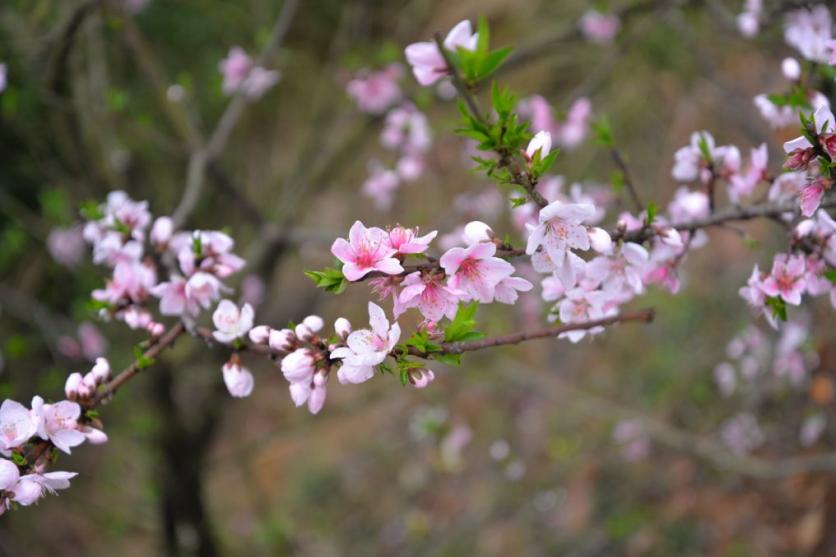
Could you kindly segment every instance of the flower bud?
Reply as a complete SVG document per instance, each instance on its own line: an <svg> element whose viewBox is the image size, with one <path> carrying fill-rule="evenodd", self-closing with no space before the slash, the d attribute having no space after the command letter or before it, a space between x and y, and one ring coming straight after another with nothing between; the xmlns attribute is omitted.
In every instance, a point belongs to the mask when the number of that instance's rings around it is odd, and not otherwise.
<svg viewBox="0 0 836 557"><path fill-rule="evenodd" d="M313 355L309 349L299 348L288 355L281 361L281 369L286 379L292 383L309 381L315 370Z"/></svg>
<svg viewBox="0 0 836 557"><path fill-rule="evenodd" d="M150 234L150 242L156 246L165 246L171 239L174 229L174 225L172 219L169 217L164 216L157 218L153 224Z"/></svg>
<svg viewBox="0 0 836 557"><path fill-rule="evenodd" d="M246 368L239 365L236 360L225 363L222 368L223 380L231 396L238 398L246 397L251 394L254 386L254 378L251 372Z"/></svg>
<svg viewBox="0 0 836 557"><path fill-rule="evenodd" d="M674 227L668 227L657 230L658 236L663 244L676 249L680 249L684 247L681 235Z"/></svg>
<svg viewBox="0 0 836 557"><path fill-rule="evenodd" d="M550 132L546 131L540 131L532 138L527 147L525 153L529 160L533 159L536 153L539 151L541 160L549 154L552 144L552 140Z"/></svg>
<svg viewBox="0 0 836 557"><path fill-rule="evenodd" d="M344 341L352 331L352 327L350 323L346 318L341 317L336 320L334 326L336 334Z"/></svg>
<svg viewBox="0 0 836 557"><path fill-rule="evenodd" d="M111 368L107 359L101 357L96 359L96 362L90 372L93 376L97 383L104 383L110 376L111 372Z"/></svg>
<svg viewBox="0 0 836 557"><path fill-rule="evenodd" d="M464 228L463 234L462 236L467 245L469 246L484 242L491 242L495 236L493 231L490 226L480 221L470 221Z"/></svg>
<svg viewBox="0 0 836 557"><path fill-rule="evenodd" d="M158 322L151 322L145 327L150 335L155 338L162 336L165 331L165 328L163 324Z"/></svg>
<svg viewBox="0 0 836 557"><path fill-rule="evenodd" d="M69 374L65 383L65 394L68 400L75 401L78 397L78 389L82 381L82 375L77 372Z"/></svg>
<svg viewBox="0 0 836 557"><path fill-rule="evenodd" d="M782 67L782 72L785 78L791 81L797 81L801 76L802 70L800 64L795 58L787 57L782 62L781 69Z"/></svg>
<svg viewBox="0 0 836 557"><path fill-rule="evenodd" d="M422 369L413 369L409 371L408 377L409 381L415 388L422 389L428 386L436 378L432 370L420 368Z"/></svg>
<svg viewBox="0 0 836 557"><path fill-rule="evenodd" d="M302 324L304 325L314 333L320 332L324 326L324 322L322 318L318 316L314 315L310 315L303 320Z"/></svg>
<svg viewBox="0 0 836 557"><path fill-rule="evenodd" d="M268 326L264 325L260 325L253 328L249 331L249 337L252 342L256 344L267 344L269 340L272 329Z"/></svg>
<svg viewBox="0 0 836 557"><path fill-rule="evenodd" d="M812 219L805 219L798 223L796 227L793 232L793 235L797 238L801 238L805 237L809 235L814 231L816 227L816 222Z"/></svg>
<svg viewBox="0 0 836 557"><path fill-rule="evenodd" d="M92 444L97 445L106 443L108 441L108 437L105 432L99 429L94 428L89 426L85 426L81 428L81 432L85 435L86 441Z"/></svg>
<svg viewBox="0 0 836 557"><path fill-rule="evenodd" d="M297 339L296 334L292 331L288 329L282 329L280 330L272 330L270 331L268 340L270 348L276 351L283 352L289 352L293 350Z"/></svg>
<svg viewBox="0 0 836 557"><path fill-rule="evenodd" d="M612 241L608 232L602 228L597 227L593 227L588 230L589 239L591 247L597 252L603 254L607 254L611 252L612 248Z"/></svg>
<svg viewBox="0 0 836 557"><path fill-rule="evenodd" d="M314 333L308 326L303 323L295 326L295 333L298 338L304 341L310 340L313 337Z"/></svg>
<svg viewBox="0 0 836 557"><path fill-rule="evenodd" d="M324 373L320 372L314 375L313 384L314 386L310 393L308 401L308 408L311 414L318 414L324 405L327 395L327 381Z"/></svg>

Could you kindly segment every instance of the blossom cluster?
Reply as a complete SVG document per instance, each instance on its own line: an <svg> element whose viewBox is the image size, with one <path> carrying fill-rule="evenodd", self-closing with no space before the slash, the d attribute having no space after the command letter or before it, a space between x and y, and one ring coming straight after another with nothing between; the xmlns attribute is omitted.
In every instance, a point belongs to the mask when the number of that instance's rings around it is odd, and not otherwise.
<svg viewBox="0 0 836 557"><path fill-rule="evenodd" d="M100 444L108 441L99 421L83 410L82 403L95 395L99 386L110 378L110 365L104 358L100 358L87 374L73 373L67 378L65 388L66 400L47 404L41 396L33 397L30 409L15 400L5 399L0 407L0 452L5 458L0 458L0 515L14 505L28 506L35 503L45 495L69 487L69 480L75 477L76 473L60 471L46 472L51 457L46 448L52 446L69 455L72 449L87 441L93 444ZM21 467L28 473L21 474Z"/></svg>

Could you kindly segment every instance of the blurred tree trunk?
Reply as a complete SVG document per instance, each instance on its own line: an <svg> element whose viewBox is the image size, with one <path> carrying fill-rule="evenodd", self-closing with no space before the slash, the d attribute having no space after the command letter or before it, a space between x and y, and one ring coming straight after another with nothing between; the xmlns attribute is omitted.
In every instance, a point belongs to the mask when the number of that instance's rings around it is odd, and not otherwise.
<svg viewBox="0 0 836 557"><path fill-rule="evenodd" d="M173 371L169 365L160 364L153 372L153 397L159 412L161 426L158 434L161 462L159 475L162 530L165 553L171 556L196 555L210 557L219 554L216 539L204 501L205 458L214 436L217 411L217 406L213 404L215 410L205 414L200 423L190 427L178 409L174 395L175 384Z"/></svg>

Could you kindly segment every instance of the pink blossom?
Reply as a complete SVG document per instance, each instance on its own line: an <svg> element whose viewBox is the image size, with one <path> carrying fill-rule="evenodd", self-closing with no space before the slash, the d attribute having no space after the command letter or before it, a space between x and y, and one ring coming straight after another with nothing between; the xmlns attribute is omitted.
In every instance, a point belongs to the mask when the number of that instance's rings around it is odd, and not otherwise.
<svg viewBox="0 0 836 557"><path fill-rule="evenodd" d="M799 305L807 283L804 278L805 270L805 261L802 256L796 255L777 254L774 260L771 274L762 282L760 287L767 296L781 298L787 303L794 305Z"/></svg>
<svg viewBox="0 0 836 557"><path fill-rule="evenodd" d="M241 338L249 332L253 325L254 312L252 306L245 303L241 309L234 303L229 300L222 300L213 314L213 322L216 328L213 335L216 340L223 343L230 343L236 339Z"/></svg>
<svg viewBox="0 0 836 557"><path fill-rule="evenodd" d="M85 246L82 229L79 225L64 229L62 228L53 228L50 232L47 238L47 246L51 256L59 263L71 269L77 267L81 260L84 256Z"/></svg>
<svg viewBox="0 0 836 557"><path fill-rule="evenodd" d="M417 254L425 252L431 241L437 236L437 231L433 231L423 236L418 236L418 228L408 228L400 226L396 226L390 230L386 241L389 247L393 249L398 253L406 255L413 254Z"/></svg>
<svg viewBox="0 0 836 557"><path fill-rule="evenodd" d="M241 89L246 98L251 101L255 101L259 99L280 80L281 74L276 70L269 70L257 66L252 69L242 84Z"/></svg>
<svg viewBox="0 0 836 557"><path fill-rule="evenodd" d="M82 322L79 326L77 332L82 352L85 358L89 360L94 360L103 355L107 350L108 342L95 325L89 322Z"/></svg>
<svg viewBox="0 0 836 557"><path fill-rule="evenodd" d="M331 352L331 359L342 359L342 365L338 372L338 378L341 383L362 383L374 376L374 367L382 363L398 342L401 334L399 323L394 323L391 327L382 309L374 303L369 302L369 311L371 330L363 329L354 331L348 336L346 346L337 348Z"/></svg>
<svg viewBox="0 0 836 557"><path fill-rule="evenodd" d="M708 196L703 192L690 190L686 187L680 187L676 192L672 201L668 206L668 212L672 221L675 223L680 224L707 217L710 209Z"/></svg>
<svg viewBox="0 0 836 557"><path fill-rule="evenodd" d="M587 250L590 246L589 235L585 226L581 225L595 214L595 206L588 203L573 204L554 201L539 211L538 225L530 229L530 234L527 242L526 253L530 255L534 254L539 247L543 247L557 268L563 267L568 249L576 249Z"/></svg>
<svg viewBox="0 0 836 557"><path fill-rule="evenodd" d="M600 291L590 291L580 288L575 288L566 292L566 297L559 305L559 315L562 322L567 324L582 323L603 318L607 315L604 309L607 299L605 294ZM560 334L560 338L567 338L575 344L587 335L594 335L603 332L604 328L600 326L588 329L569 331Z"/></svg>
<svg viewBox="0 0 836 557"><path fill-rule="evenodd" d="M356 221L349 231L349 241L339 237L332 245L330 252L345 264L341 270L348 281L357 281L370 272L376 271L391 275L396 275L403 272L403 268L398 260L394 258L396 250L389 246L387 233L378 227L366 228L360 221Z"/></svg>
<svg viewBox="0 0 836 557"><path fill-rule="evenodd" d="M239 89L249 74L253 64L251 59L241 47L236 46L231 48L226 58L219 62L219 70L223 76L223 84L222 88L225 95L231 95Z"/></svg>
<svg viewBox="0 0 836 557"><path fill-rule="evenodd" d="M38 421L38 435L43 439L49 439L58 449L69 454L72 447L79 445L85 441L85 436L78 428L78 419L81 414L81 408L77 403L65 400L52 404L45 404L40 396L35 396L32 402L32 413Z"/></svg>
<svg viewBox="0 0 836 557"><path fill-rule="evenodd" d="M375 161L370 164L370 174L362 186L361 191L365 195L373 200L376 208L381 211L385 211L390 209L394 200L394 193L397 189L400 182L398 174L391 170L385 168Z"/></svg>
<svg viewBox="0 0 836 557"><path fill-rule="evenodd" d="M825 5L820 4L808 9L800 9L787 14L784 37L786 42L798 50L808 60L821 63L828 63L830 59L828 52L830 43L832 39L832 29L833 25L829 10Z"/></svg>
<svg viewBox="0 0 836 557"><path fill-rule="evenodd" d="M5 399L0 407L0 453L7 454L12 449L18 447L29 440L37 431L38 423L27 408L19 403L10 399Z"/></svg>
<svg viewBox="0 0 836 557"><path fill-rule="evenodd" d="M601 283L606 282L611 287L617 289L628 289L637 294L641 294L644 290L642 277L649 260L649 254L643 246L630 242L621 245L613 255L596 257L586 265L588 275L596 277Z"/></svg>
<svg viewBox="0 0 836 557"><path fill-rule="evenodd" d="M579 22L581 30L586 38L591 42L600 43L606 43L612 41L620 27L620 21L617 15L613 14L607 14L594 10L588 10L582 17Z"/></svg>
<svg viewBox="0 0 836 557"><path fill-rule="evenodd" d="M751 195L758 184L765 179L767 171L768 155L767 145L765 143L755 149L752 149L750 157L750 163L745 173L735 174L731 176L729 192L729 197L733 203L738 203L741 197Z"/></svg>
<svg viewBox="0 0 836 557"><path fill-rule="evenodd" d="M254 378L251 372L247 368L231 361L223 365L222 369L223 379L226 386L231 396L238 398L246 397L251 394L254 386Z"/></svg>
<svg viewBox="0 0 836 557"><path fill-rule="evenodd" d="M144 301L149 295L157 284L156 270L154 266L136 261L123 261L116 264L112 278L106 283L106 288L93 291L92 297L97 300L106 302L116 305L123 301L136 303Z"/></svg>
<svg viewBox="0 0 836 557"><path fill-rule="evenodd" d="M812 216L816 211L820 205L826 189L824 180L820 178L810 182L801 189L799 193L801 212L803 216L808 217Z"/></svg>
<svg viewBox="0 0 836 557"><path fill-rule="evenodd" d="M463 293L462 297L466 300L477 300L483 303L490 303L494 298L496 286L505 278L511 276L515 268L505 260L495 257L496 245L492 243L479 243L466 248L454 247L447 251L440 259L440 263L449 278L448 287Z"/></svg>
<svg viewBox="0 0 836 557"><path fill-rule="evenodd" d="M715 141L712 135L706 131L694 132L691 136L691 140L689 145L681 148L675 153L675 163L672 173L674 179L686 182L691 182L699 178L706 182L705 169L710 161L706 161L700 145L704 145L708 153L712 158L717 154L716 150Z"/></svg>
<svg viewBox="0 0 836 557"><path fill-rule="evenodd" d="M28 506L36 502L47 493L54 494L57 490L61 490L69 488L70 484L69 480L75 477L77 473L66 472L62 471L55 471L42 474L31 474L20 477L12 491L13 495L12 500L23 506Z"/></svg>
<svg viewBox="0 0 836 557"><path fill-rule="evenodd" d="M6 459L0 459L0 493L11 491L18 481L20 476L18 466L11 461ZM5 509L5 502L0 499L0 515Z"/></svg>
<svg viewBox="0 0 836 557"><path fill-rule="evenodd" d="M415 107L412 103L404 103L389 111L384 121L384 125L380 138L382 145L388 149L397 150L405 154L417 155L428 151L432 144L431 130L426 115Z"/></svg>
<svg viewBox="0 0 836 557"><path fill-rule="evenodd" d="M435 42L417 42L407 46L405 50L406 57L419 84L426 86L434 84L437 80L447 75L448 71L445 61ZM478 38L478 33L473 33L470 21L465 20L458 23L448 34L443 43L445 49L454 51L460 48L472 51L476 49Z"/></svg>
<svg viewBox="0 0 836 557"><path fill-rule="evenodd" d="M454 318L457 311L461 293L446 286L443 281L443 276L431 273L424 273L416 271L405 278L399 300L404 309L416 307L424 317L432 321L439 321L445 316L450 319Z"/></svg>
<svg viewBox="0 0 836 557"><path fill-rule="evenodd" d="M791 126L798 122L798 117L796 111L790 106L776 106L765 93L753 97L753 102L761 115L774 130Z"/></svg>
<svg viewBox="0 0 836 557"><path fill-rule="evenodd" d="M495 287L495 300L501 303L512 305L515 304L518 298L518 292L525 292L529 291L533 288L533 284L527 280L520 277L510 276L502 279Z"/></svg>
<svg viewBox="0 0 836 557"><path fill-rule="evenodd" d="M400 64L391 64L386 69L376 72L361 72L346 85L347 94L355 101L359 110L372 114L381 114L401 98L402 92L397 82L403 73Z"/></svg>

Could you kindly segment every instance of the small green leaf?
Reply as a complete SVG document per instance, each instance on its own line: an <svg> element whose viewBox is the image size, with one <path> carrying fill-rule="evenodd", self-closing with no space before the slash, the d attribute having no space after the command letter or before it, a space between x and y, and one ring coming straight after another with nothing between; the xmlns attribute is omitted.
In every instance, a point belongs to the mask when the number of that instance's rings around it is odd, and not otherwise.
<svg viewBox="0 0 836 557"><path fill-rule="evenodd" d="M91 221L96 221L100 220L105 216L98 202L90 200L80 206L79 212L84 219Z"/></svg>
<svg viewBox="0 0 836 557"><path fill-rule="evenodd" d="M19 466L24 466L28 463L27 462L26 458L21 454L17 452L12 452L11 454L11 458L13 462Z"/></svg>
<svg viewBox="0 0 836 557"><path fill-rule="evenodd" d="M305 275L312 280L317 287L323 289L328 292L336 294L341 294L347 286L348 282L342 273L341 269L329 267L321 271L304 271Z"/></svg>
<svg viewBox="0 0 836 557"><path fill-rule="evenodd" d="M646 224L649 225L653 224L655 218L658 213L658 206L652 201L648 203L646 211L647 214L646 219Z"/></svg>
<svg viewBox="0 0 836 557"><path fill-rule="evenodd" d="M824 270L823 276L828 280L833 283L836 283L836 269L829 269L825 271Z"/></svg>

